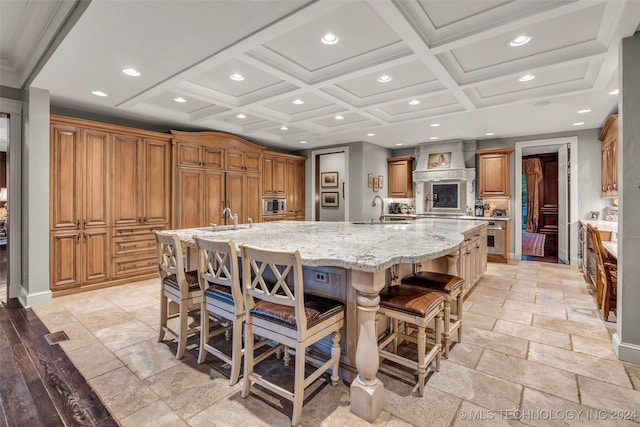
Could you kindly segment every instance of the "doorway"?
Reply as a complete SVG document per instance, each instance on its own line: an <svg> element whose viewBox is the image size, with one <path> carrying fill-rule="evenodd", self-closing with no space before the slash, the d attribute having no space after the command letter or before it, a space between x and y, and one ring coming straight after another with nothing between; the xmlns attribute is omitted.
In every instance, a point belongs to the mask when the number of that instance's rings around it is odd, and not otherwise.
<svg viewBox="0 0 640 427"><path fill-rule="evenodd" d="M311 217L316 221L334 221L341 222L349 218L349 201L346 197L347 184L349 175L348 164L348 147L339 147L330 149L313 151L312 156L313 160L312 165L312 192L315 201L312 205L312 213Z"/></svg>
<svg viewBox="0 0 640 427"><path fill-rule="evenodd" d="M577 171L577 137L567 137L542 140L516 142L515 158L516 180L516 193L514 215L514 228L515 258L577 265L577 225L578 221L577 208L577 173L571 174L572 166ZM540 159L539 180L536 184L526 175L523 160ZM535 207L530 196L537 189L538 203ZM533 255L529 253L532 247L537 250ZM531 222L536 222L533 228ZM543 162L546 170L543 170Z"/></svg>
<svg viewBox="0 0 640 427"><path fill-rule="evenodd" d="M7 179L7 152L9 144L9 115L5 113L0 113L0 304L8 302L8 242L8 223L7 206L8 202Z"/></svg>

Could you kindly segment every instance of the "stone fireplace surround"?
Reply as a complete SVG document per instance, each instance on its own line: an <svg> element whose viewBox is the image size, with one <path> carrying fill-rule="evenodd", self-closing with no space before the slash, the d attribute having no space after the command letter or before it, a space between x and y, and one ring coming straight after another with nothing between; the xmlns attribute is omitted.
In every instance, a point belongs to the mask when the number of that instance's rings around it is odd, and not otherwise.
<svg viewBox="0 0 640 427"><path fill-rule="evenodd" d="M466 200L461 201L459 209L450 212L464 214L468 205L472 210L475 202L475 180L476 176L475 163L475 152L477 145L476 141L453 140L435 143L427 142L420 144L415 148L416 168L413 172L413 176L416 213L430 212L430 203L425 199L429 194L430 182L459 182L466 193ZM451 152L451 158L449 168L433 169L428 169L428 159L430 154L445 153Z"/></svg>

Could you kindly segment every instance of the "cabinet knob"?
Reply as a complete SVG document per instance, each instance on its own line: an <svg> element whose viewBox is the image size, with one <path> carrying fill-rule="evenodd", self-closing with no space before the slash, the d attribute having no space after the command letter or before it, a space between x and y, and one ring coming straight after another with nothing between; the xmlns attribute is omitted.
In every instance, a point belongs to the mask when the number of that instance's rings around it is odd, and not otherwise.
<svg viewBox="0 0 640 427"><path fill-rule="evenodd" d="M79 242L80 238L80 234L82 233L78 233L76 236L76 242Z"/></svg>
<svg viewBox="0 0 640 427"><path fill-rule="evenodd" d="M86 229L87 224L87 220L85 219L83 219L83 227L85 227Z"/></svg>
<svg viewBox="0 0 640 427"><path fill-rule="evenodd" d="M76 226L78 229L80 225L80 221L78 218L76 221Z"/></svg>
<svg viewBox="0 0 640 427"><path fill-rule="evenodd" d="M148 217L143 217L143 223L146 223L148 219L146 218Z"/></svg>
<svg viewBox="0 0 640 427"><path fill-rule="evenodd" d="M142 224L142 219L140 216L138 219L138 222Z"/></svg>

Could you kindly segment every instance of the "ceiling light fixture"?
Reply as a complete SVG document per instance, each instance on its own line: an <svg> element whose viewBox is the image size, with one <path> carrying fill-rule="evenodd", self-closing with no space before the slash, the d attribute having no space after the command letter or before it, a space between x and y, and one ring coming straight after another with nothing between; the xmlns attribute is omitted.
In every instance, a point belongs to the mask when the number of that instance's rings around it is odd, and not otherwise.
<svg viewBox="0 0 640 427"><path fill-rule="evenodd" d="M140 72L133 68L126 68L121 71L128 76L137 77L141 75Z"/></svg>
<svg viewBox="0 0 640 427"><path fill-rule="evenodd" d="M531 36L522 35L515 38L510 41L510 46L515 47L522 46L526 44L531 40Z"/></svg>
<svg viewBox="0 0 640 427"><path fill-rule="evenodd" d="M236 81L242 81L244 80L244 76L238 73L233 73L235 74L230 75L230 79Z"/></svg>
<svg viewBox="0 0 640 427"><path fill-rule="evenodd" d="M185 98L181 97L178 97L174 98L174 101L180 103L185 103L187 102Z"/></svg>
<svg viewBox="0 0 640 427"><path fill-rule="evenodd" d="M484 134L487 136L492 136L496 134L493 132L488 132Z"/></svg>
<svg viewBox="0 0 640 427"><path fill-rule="evenodd" d="M246 115L245 115L241 113L240 113L236 115L236 117L242 119L246 118Z"/></svg>
<svg viewBox="0 0 640 427"><path fill-rule="evenodd" d="M390 81L393 79L388 75L382 75L378 77L377 81L383 83L385 83Z"/></svg>
<svg viewBox="0 0 640 427"><path fill-rule="evenodd" d="M618 95L619 93L619 89L616 89L611 91L608 93L611 95Z"/></svg>
<svg viewBox="0 0 640 427"><path fill-rule="evenodd" d="M524 82L532 80L536 77L535 76L531 74L528 74L521 76L519 79L520 82Z"/></svg>
<svg viewBox="0 0 640 427"><path fill-rule="evenodd" d="M307 141L303 140L299 141L300 144L307 144Z"/></svg>
<svg viewBox="0 0 640 427"><path fill-rule="evenodd" d="M300 105L304 104L304 101L300 99L296 99L291 102L296 105Z"/></svg>
<svg viewBox="0 0 640 427"><path fill-rule="evenodd" d="M339 37L331 33L326 33L321 39L322 43L328 45L332 45L338 43L339 39Z"/></svg>
<svg viewBox="0 0 640 427"><path fill-rule="evenodd" d="M433 123L429 125L432 127L438 127L441 125L438 123Z"/></svg>
<svg viewBox="0 0 640 427"><path fill-rule="evenodd" d="M337 115L333 118L336 120L342 120L345 118L341 115Z"/></svg>
<svg viewBox="0 0 640 427"><path fill-rule="evenodd" d="M439 138L437 137L433 136L435 137L430 137L430 140L436 140Z"/></svg>
<svg viewBox="0 0 640 427"><path fill-rule="evenodd" d="M287 126L284 126L280 127L280 131L281 130L285 131L289 129L288 128Z"/></svg>
<svg viewBox="0 0 640 427"><path fill-rule="evenodd" d="M104 97L108 96L107 93L97 90L91 92L92 94L97 96Z"/></svg>
<svg viewBox="0 0 640 427"><path fill-rule="evenodd" d="M591 111L591 109L582 109L577 111L578 114L582 114L587 113Z"/></svg>
<svg viewBox="0 0 640 427"><path fill-rule="evenodd" d="M404 144L402 143L397 143L394 145L398 146L402 146Z"/></svg>
<svg viewBox="0 0 640 427"><path fill-rule="evenodd" d="M374 136L377 134L373 133L368 133L367 136Z"/></svg>
<svg viewBox="0 0 640 427"><path fill-rule="evenodd" d="M409 101L410 106L411 105L417 105L421 103L421 101L416 99Z"/></svg>
<svg viewBox="0 0 640 427"><path fill-rule="evenodd" d="M574 126L578 126L583 125L586 123L584 122L577 122L573 123Z"/></svg>

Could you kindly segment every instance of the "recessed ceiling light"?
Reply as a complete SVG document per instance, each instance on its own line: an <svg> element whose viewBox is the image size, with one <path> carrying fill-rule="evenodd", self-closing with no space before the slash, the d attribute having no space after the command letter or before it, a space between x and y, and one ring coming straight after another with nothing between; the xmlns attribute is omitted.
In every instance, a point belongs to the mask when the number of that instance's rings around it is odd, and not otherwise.
<svg viewBox="0 0 640 427"><path fill-rule="evenodd" d="M402 143L397 143L394 145L398 146L402 146L404 144Z"/></svg>
<svg viewBox="0 0 640 427"><path fill-rule="evenodd" d="M373 133L368 133L367 136L374 136L377 134Z"/></svg>
<svg viewBox="0 0 640 427"><path fill-rule="evenodd" d="M300 99L296 99L291 102L296 105L300 105L304 104L304 101Z"/></svg>
<svg viewBox="0 0 640 427"><path fill-rule="evenodd" d="M432 127L438 127L441 125L438 123L433 123L429 125Z"/></svg>
<svg viewBox="0 0 640 427"><path fill-rule="evenodd" d="M322 43L326 44L327 45L331 45L335 44L339 41L339 37L331 33L326 33L321 39Z"/></svg>
<svg viewBox="0 0 640 427"><path fill-rule="evenodd" d="M284 126L280 127L280 131L281 130L285 131L289 129L288 128L287 126Z"/></svg>
<svg viewBox="0 0 640 427"><path fill-rule="evenodd" d="M522 35L515 38L510 41L510 46L516 47L521 46L526 44L531 40L531 36Z"/></svg>
<svg viewBox="0 0 640 427"><path fill-rule="evenodd" d="M582 109L577 111L578 114L582 114L587 113L591 111L591 109Z"/></svg>
<svg viewBox="0 0 640 427"><path fill-rule="evenodd" d="M238 73L233 73L235 74L230 75L230 79L236 81L242 81L244 80L244 76Z"/></svg>
<svg viewBox="0 0 640 427"><path fill-rule="evenodd" d="M391 81L392 79L393 78L388 75L382 75L378 77L377 81L380 82L385 83Z"/></svg>
<svg viewBox="0 0 640 427"><path fill-rule="evenodd" d="M245 115L241 113L240 113L236 115L236 117L242 119L246 118L246 115Z"/></svg>
<svg viewBox="0 0 640 427"><path fill-rule="evenodd" d="M337 115L333 118L336 120L342 120L345 118L341 115Z"/></svg>
<svg viewBox="0 0 640 427"><path fill-rule="evenodd" d="M521 76L519 79L520 82L524 82L532 80L536 77L535 76L530 74L528 74Z"/></svg>
<svg viewBox="0 0 640 427"><path fill-rule="evenodd" d="M130 76L137 77L141 75L140 72L133 68L126 68L122 70L123 73Z"/></svg>
<svg viewBox="0 0 640 427"><path fill-rule="evenodd" d="M174 101L180 103L185 103L187 102L185 98L181 97L178 97L174 98Z"/></svg>
<svg viewBox="0 0 640 427"><path fill-rule="evenodd" d="M96 91L92 91L92 95L93 94L97 96L104 97L108 96L107 93L103 92L104 91L94 90Z"/></svg>
<svg viewBox="0 0 640 427"><path fill-rule="evenodd" d="M411 105L417 105L421 103L421 101L416 99L409 101L410 106Z"/></svg>
<svg viewBox="0 0 640 427"><path fill-rule="evenodd" d="M487 136L491 136L496 134L493 132L488 132L484 134Z"/></svg>
<svg viewBox="0 0 640 427"><path fill-rule="evenodd" d="M430 137L430 140L436 140L439 138L437 137L433 136L435 137Z"/></svg>
<svg viewBox="0 0 640 427"><path fill-rule="evenodd" d="M574 126L578 126L583 125L586 123L584 122L577 122L573 123Z"/></svg>
<svg viewBox="0 0 640 427"><path fill-rule="evenodd" d="M616 89L611 91L608 93L611 95L618 95L619 93L619 89Z"/></svg>
<svg viewBox="0 0 640 427"><path fill-rule="evenodd" d="M300 144L307 144L307 141L303 140L299 141Z"/></svg>

